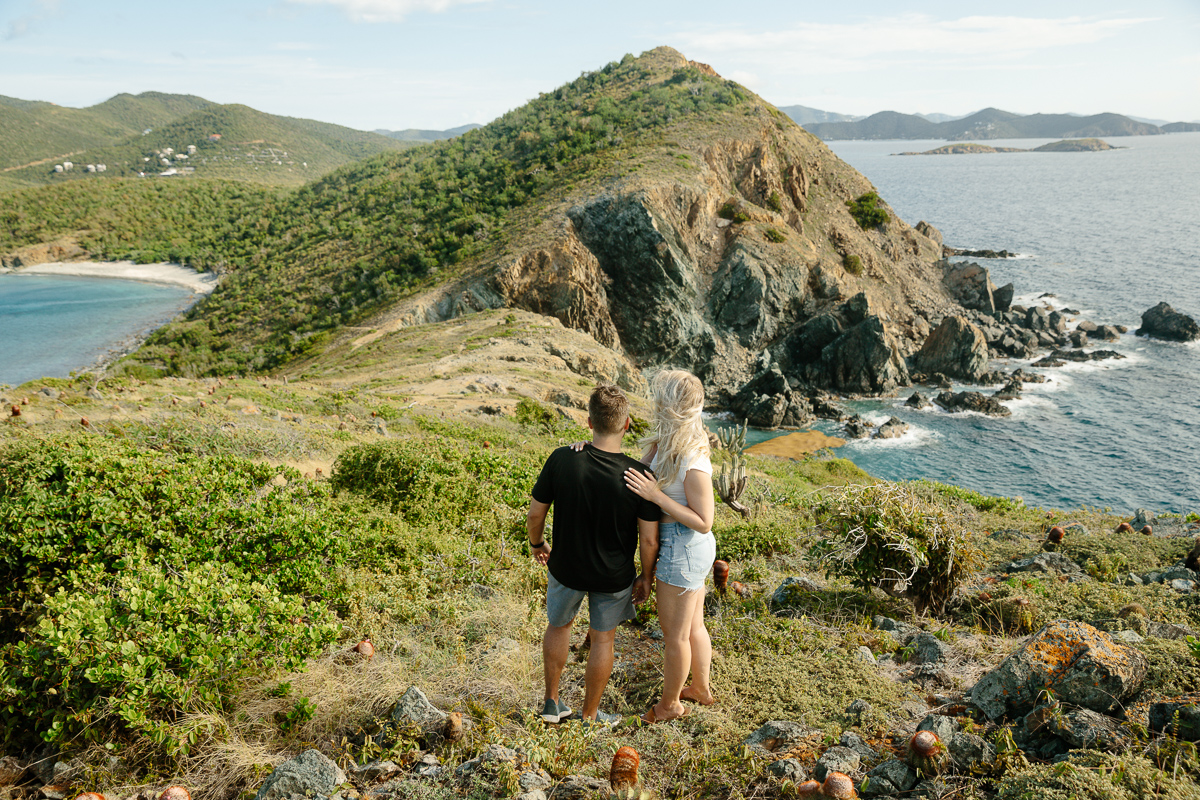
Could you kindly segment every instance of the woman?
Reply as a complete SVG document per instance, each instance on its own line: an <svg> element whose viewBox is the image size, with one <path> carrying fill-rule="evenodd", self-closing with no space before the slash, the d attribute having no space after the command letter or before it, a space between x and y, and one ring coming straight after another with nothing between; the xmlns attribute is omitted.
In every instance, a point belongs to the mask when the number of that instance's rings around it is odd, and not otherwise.
<svg viewBox="0 0 1200 800"><path fill-rule="evenodd" d="M643 463L650 463L654 476L632 468L624 473L626 483L633 492L659 506L663 513L659 528L660 545L656 571L657 610L664 637L664 685L662 698L642 719L647 722L667 721L687 715L682 699L709 705L714 702L709 681L712 650L711 641L703 620L704 584L717 552L711 528L715 511L711 479L712 469L708 436L701 415L705 395L700 380L682 369L657 372L651 383L654 400L652 431L642 442L644 448ZM686 683L690 671L693 682Z"/></svg>

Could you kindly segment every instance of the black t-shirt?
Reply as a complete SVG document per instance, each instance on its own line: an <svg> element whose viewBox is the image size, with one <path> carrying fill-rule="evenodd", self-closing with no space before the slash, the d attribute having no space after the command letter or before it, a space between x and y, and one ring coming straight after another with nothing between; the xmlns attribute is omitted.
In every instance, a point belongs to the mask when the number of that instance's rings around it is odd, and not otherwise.
<svg viewBox="0 0 1200 800"><path fill-rule="evenodd" d="M659 507L635 494L624 484L623 473L630 468L649 470L645 465L623 454L600 450L589 443L577 453L568 446L556 449L548 458L532 490L533 499L554 506L553 541L548 566L550 573L563 585L579 591L618 592L630 587L636 575L634 556L638 542L637 519L656 521L662 516Z"/></svg>

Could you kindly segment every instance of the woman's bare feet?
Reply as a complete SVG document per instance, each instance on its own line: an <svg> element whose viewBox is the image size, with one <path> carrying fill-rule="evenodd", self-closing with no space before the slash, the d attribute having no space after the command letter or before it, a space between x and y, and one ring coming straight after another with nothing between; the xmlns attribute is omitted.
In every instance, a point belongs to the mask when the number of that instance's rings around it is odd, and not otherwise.
<svg viewBox="0 0 1200 800"><path fill-rule="evenodd" d="M704 706L709 706L715 704L715 699L711 692L702 693L690 685L686 685L680 693L681 700L692 701Z"/></svg>
<svg viewBox="0 0 1200 800"><path fill-rule="evenodd" d="M672 704L665 704L661 702L653 706L641 719L645 722L650 723L663 722L686 717L690 710L680 702L676 702Z"/></svg>

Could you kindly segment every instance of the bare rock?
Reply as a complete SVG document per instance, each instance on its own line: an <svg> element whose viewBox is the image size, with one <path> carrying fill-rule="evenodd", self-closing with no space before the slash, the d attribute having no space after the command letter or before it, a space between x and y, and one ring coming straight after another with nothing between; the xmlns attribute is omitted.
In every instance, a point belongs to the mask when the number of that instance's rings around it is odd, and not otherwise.
<svg viewBox="0 0 1200 800"><path fill-rule="evenodd" d="M1103 713L1111 712L1140 689L1148 670L1148 661L1139 651L1116 643L1108 635L1085 623L1059 619L1047 625L978 681L971 693L972 701L991 719L1022 715L1032 710L1039 693L1049 687L1060 701Z"/></svg>
<svg viewBox="0 0 1200 800"><path fill-rule="evenodd" d="M1142 313L1142 326L1135 331L1135 335L1151 337L1164 340L1185 342L1200 339L1200 327L1192 317L1176 311L1166 302L1162 302Z"/></svg>
<svg viewBox="0 0 1200 800"><path fill-rule="evenodd" d="M311 749L277 767L266 779L257 793L255 800L283 800L294 797L330 797L339 785L346 782L347 776L333 761L315 749Z"/></svg>
<svg viewBox="0 0 1200 800"><path fill-rule="evenodd" d="M944 319L928 338L913 359L915 368L925 373L939 373L969 381L977 381L988 369L988 347L987 340L982 331L962 316L952 316Z"/></svg>
<svg viewBox="0 0 1200 800"><path fill-rule="evenodd" d="M757 753L766 757L775 752L788 750L811 733L809 729L796 722L780 720L773 720L765 723L743 741L744 746Z"/></svg>

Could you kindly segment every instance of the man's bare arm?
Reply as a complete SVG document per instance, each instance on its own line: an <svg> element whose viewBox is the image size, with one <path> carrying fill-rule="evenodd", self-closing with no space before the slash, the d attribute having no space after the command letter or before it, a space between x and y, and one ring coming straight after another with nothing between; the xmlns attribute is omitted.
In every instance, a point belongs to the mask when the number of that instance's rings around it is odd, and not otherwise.
<svg viewBox="0 0 1200 800"><path fill-rule="evenodd" d="M531 498L526 520L527 535L533 552L534 559L543 565L547 564L551 549L549 544L545 539L545 525L550 505Z"/></svg>

